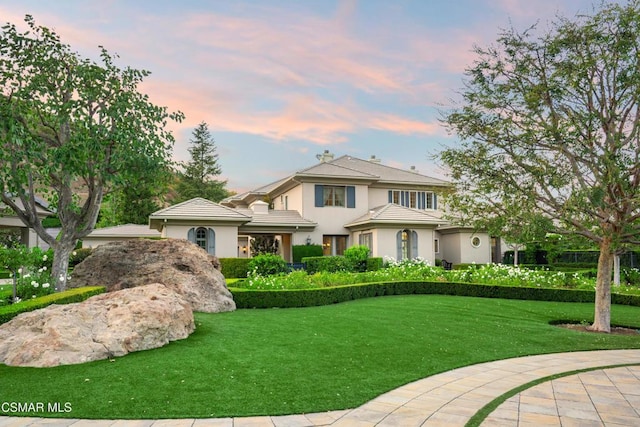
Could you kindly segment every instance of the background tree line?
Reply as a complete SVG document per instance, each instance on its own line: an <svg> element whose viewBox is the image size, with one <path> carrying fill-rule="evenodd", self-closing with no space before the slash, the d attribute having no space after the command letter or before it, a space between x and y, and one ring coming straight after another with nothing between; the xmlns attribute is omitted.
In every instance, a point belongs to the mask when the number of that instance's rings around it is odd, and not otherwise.
<svg viewBox="0 0 640 427"><path fill-rule="evenodd" d="M182 202L197 197L203 198L216 202L234 194L226 189L227 181L216 179L222 172L215 142L206 122L201 122L193 131L188 150L190 157L189 161L176 163L163 168L158 168L144 171L140 170L138 182L134 185L116 187L106 196L101 209L97 227L105 227L123 224L147 224L150 214L164 207Z"/></svg>

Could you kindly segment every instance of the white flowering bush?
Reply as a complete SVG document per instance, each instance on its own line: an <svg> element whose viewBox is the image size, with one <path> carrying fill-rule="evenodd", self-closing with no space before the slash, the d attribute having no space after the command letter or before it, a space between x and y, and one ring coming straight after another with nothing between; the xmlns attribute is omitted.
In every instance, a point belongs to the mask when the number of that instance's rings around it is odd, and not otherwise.
<svg viewBox="0 0 640 427"><path fill-rule="evenodd" d="M53 281L50 274L51 270L52 255L51 251L43 251L38 248L33 248L23 267L18 270L17 281L17 296L23 300L35 298L53 293L56 289L52 285Z"/></svg>
<svg viewBox="0 0 640 427"><path fill-rule="evenodd" d="M306 289L362 283L421 280L426 281L472 283L503 286L582 289L593 290L595 286L595 278L586 277L577 273L570 273L528 269L501 264L484 264L472 265L465 269L455 270L445 270L441 267L431 266L427 260L418 258L409 260L397 261L391 258L385 258L385 268L375 271L359 273L335 272L336 273L321 272L309 275L304 271L297 271L287 274L268 276L251 275L248 279L238 285L249 289L267 289L271 290L292 289ZM636 287L625 286L615 290L626 293L640 293Z"/></svg>

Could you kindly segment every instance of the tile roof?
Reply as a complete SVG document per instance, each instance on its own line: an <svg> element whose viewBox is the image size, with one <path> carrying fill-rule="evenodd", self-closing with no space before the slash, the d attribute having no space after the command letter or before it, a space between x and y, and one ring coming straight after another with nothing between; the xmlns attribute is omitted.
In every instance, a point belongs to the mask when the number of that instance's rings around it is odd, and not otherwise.
<svg viewBox="0 0 640 427"><path fill-rule="evenodd" d="M296 177L329 177L357 179L378 180L379 176L349 167L337 164L330 162L321 163L294 173Z"/></svg>
<svg viewBox="0 0 640 427"><path fill-rule="evenodd" d="M314 228L317 224L312 221L303 218L297 211L289 210L269 210L264 213L256 213L250 208L232 208L201 198L195 198L153 213L150 217L150 227L160 230L163 219L172 220L195 221L202 220L236 222L243 227L284 227L293 228L298 227L307 228ZM266 203L262 202L266 206Z"/></svg>
<svg viewBox="0 0 640 427"><path fill-rule="evenodd" d="M156 230L150 229L148 225L129 224L107 227L93 230L88 237L160 237L161 233Z"/></svg>
<svg viewBox="0 0 640 427"><path fill-rule="evenodd" d="M345 155L337 158L329 162L329 164L351 169L360 172L360 173L378 177L379 181L387 183L431 185L438 186L448 186L451 184L444 180L427 176L414 171L406 170L384 165L380 163L368 160L364 160L354 157Z"/></svg>
<svg viewBox="0 0 640 427"><path fill-rule="evenodd" d="M249 208L237 208L238 211L246 215L252 216L252 220L243 226L284 226L293 227L297 226L306 227L314 227L318 224L304 218L297 211L291 210L269 210L267 214L253 214L253 211Z"/></svg>
<svg viewBox="0 0 640 427"><path fill-rule="evenodd" d="M437 226L448 222L443 220L439 211L427 211L409 208L390 203L372 209L366 214L356 219L345 225L346 228L368 224L383 224L381 223L392 224L430 225Z"/></svg>
<svg viewBox="0 0 640 427"><path fill-rule="evenodd" d="M186 201L155 212L150 215L150 220L165 219L190 219L213 220L246 221L250 221L251 216L239 212L238 210L227 207L203 198L195 198Z"/></svg>
<svg viewBox="0 0 640 427"><path fill-rule="evenodd" d="M451 184L444 180L423 175L415 171L405 170L384 165L376 161L364 160L355 157L344 155L333 160L322 162L307 168L298 171L293 174L282 179L244 193L226 198L220 203L231 205L249 203L257 198L271 193L280 187L292 182L297 178L326 178L359 180L397 185L430 186L447 187Z"/></svg>
<svg viewBox="0 0 640 427"><path fill-rule="evenodd" d="M56 212L54 211L44 199L36 195L34 199L36 206L36 210L39 215L46 214L52 214ZM11 193L5 192L4 194L13 201L19 209L24 209L24 205L19 197L13 197ZM14 213L12 209L0 200L0 212L7 211L9 215L13 215Z"/></svg>

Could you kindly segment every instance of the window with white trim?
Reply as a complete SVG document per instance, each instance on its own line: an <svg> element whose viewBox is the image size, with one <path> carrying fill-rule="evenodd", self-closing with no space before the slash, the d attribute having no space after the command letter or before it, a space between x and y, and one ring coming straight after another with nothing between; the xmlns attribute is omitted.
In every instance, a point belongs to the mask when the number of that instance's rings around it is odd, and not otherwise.
<svg viewBox="0 0 640 427"><path fill-rule="evenodd" d="M437 209L437 196L434 192L421 191L399 190L389 190L388 195L388 202L402 206L416 209L429 210L433 210Z"/></svg>
<svg viewBox="0 0 640 427"><path fill-rule="evenodd" d="M341 235L323 235L323 256L330 256L343 255L347 245L347 236Z"/></svg>
<svg viewBox="0 0 640 427"><path fill-rule="evenodd" d="M314 203L315 207L338 207L355 208L356 199L355 186L347 186L325 185L315 184L315 201Z"/></svg>
<svg viewBox="0 0 640 427"><path fill-rule="evenodd" d="M373 234L370 232L366 233L363 233L359 235L359 245L367 246L369 249L370 253L373 253Z"/></svg>
<svg viewBox="0 0 640 427"><path fill-rule="evenodd" d="M324 185L323 188L323 194L324 206L328 206L345 207L345 186L332 186Z"/></svg>

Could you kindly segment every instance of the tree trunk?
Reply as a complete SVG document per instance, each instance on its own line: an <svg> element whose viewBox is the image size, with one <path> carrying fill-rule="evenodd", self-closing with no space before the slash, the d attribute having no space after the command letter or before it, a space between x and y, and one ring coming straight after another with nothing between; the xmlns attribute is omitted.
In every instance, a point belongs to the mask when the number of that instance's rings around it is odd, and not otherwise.
<svg viewBox="0 0 640 427"><path fill-rule="evenodd" d="M70 241L67 239L62 239L57 241L54 247L53 246L54 251L51 276L55 284L55 288L58 293L66 290L68 274L69 258L75 246L76 240Z"/></svg>
<svg viewBox="0 0 640 427"><path fill-rule="evenodd" d="M519 263L518 256L518 248L516 247L514 247L514 266L518 266L518 261Z"/></svg>
<svg viewBox="0 0 640 427"><path fill-rule="evenodd" d="M611 278L614 255L611 246L611 240L608 238L604 238L600 245L600 253L598 263L596 286L594 322L590 329L594 331L605 332L610 332L611 304Z"/></svg>
<svg viewBox="0 0 640 427"><path fill-rule="evenodd" d="M614 261L613 267L614 265L613 284L616 286L620 286L621 281L620 260L620 255L615 253L614 257Z"/></svg>
<svg viewBox="0 0 640 427"><path fill-rule="evenodd" d="M12 302L14 303L16 302L17 292L17 271L12 271Z"/></svg>

